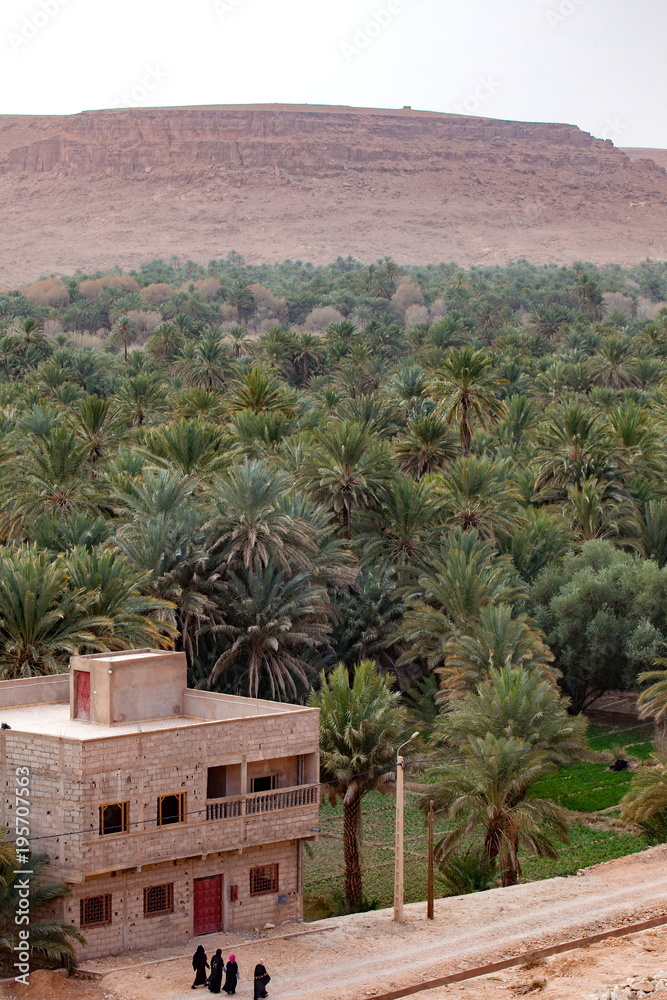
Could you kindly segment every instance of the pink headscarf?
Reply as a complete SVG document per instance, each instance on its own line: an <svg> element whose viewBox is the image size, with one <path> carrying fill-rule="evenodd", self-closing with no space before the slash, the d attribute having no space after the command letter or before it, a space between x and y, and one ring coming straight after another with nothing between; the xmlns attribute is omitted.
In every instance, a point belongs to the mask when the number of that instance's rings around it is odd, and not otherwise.
<svg viewBox="0 0 667 1000"><path fill-rule="evenodd" d="M235 961L235 957L232 953L229 957L229 961Z"/></svg>

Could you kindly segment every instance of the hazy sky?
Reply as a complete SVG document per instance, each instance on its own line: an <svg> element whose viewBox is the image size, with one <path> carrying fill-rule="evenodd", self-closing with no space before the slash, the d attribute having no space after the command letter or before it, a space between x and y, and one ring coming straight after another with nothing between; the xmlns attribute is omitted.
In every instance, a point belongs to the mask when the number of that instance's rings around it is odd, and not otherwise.
<svg viewBox="0 0 667 1000"><path fill-rule="evenodd" d="M107 107L258 103L340 104L377 107L402 107L475 114L499 118L570 123L622 145L667 147L666 65L667 3L663 0L186 0L3 0L0 9L0 77L3 113L62 114Z"/></svg>

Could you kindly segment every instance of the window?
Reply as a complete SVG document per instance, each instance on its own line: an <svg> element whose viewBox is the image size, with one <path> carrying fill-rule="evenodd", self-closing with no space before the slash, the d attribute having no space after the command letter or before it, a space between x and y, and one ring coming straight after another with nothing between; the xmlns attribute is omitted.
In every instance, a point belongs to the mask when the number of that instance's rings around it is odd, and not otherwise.
<svg viewBox="0 0 667 1000"><path fill-rule="evenodd" d="M207 799L223 798L227 796L226 785L227 769L225 765L208 767L207 774Z"/></svg>
<svg viewBox="0 0 667 1000"><path fill-rule="evenodd" d="M144 888L144 917L173 912L173 883L165 884Z"/></svg>
<svg viewBox="0 0 667 1000"><path fill-rule="evenodd" d="M99 806L99 831L100 835L107 835L128 832L129 826L128 820L129 802L122 802L120 803L107 804Z"/></svg>
<svg viewBox="0 0 667 1000"><path fill-rule="evenodd" d="M185 811L186 793L178 793L159 797L157 805L157 822L158 826L168 825L175 823L181 823L185 821Z"/></svg>
<svg viewBox="0 0 667 1000"><path fill-rule="evenodd" d="M87 898L80 900L80 927L86 927L112 924L112 898L111 894L106 894Z"/></svg>
<svg viewBox="0 0 667 1000"><path fill-rule="evenodd" d="M264 866L250 869L250 895L256 895L273 892L277 892L279 887L279 864L272 864Z"/></svg>
<svg viewBox="0 0 667 1000"><path fill-rule="evenodd" d="M270 791L278 787L278 774L270 774L251 778L250 784L251 786L251 793Z"/></svg>

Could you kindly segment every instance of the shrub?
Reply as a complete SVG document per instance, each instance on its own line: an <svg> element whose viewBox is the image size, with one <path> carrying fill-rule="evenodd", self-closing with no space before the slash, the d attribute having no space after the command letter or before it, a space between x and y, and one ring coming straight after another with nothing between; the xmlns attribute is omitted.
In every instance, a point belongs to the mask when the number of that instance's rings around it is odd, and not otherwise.
<svg viewBox="0 0 667 1000"><path fill-rule="evenodd" d="M38 305L48 307L61 307L67 304L69 300L69 294L67 289L63 282L55 278L50 278L38 281L22 289L22 293L26 299Z"/></svg>
<svg viewBox="0 0 667 1000"><path fill-rule="evenodd" d="M162 305L171 300L176 293L172 287L165 283L154 283L148 285L140 290L140 294L143 300L151 305L158 306Z"/></svg>

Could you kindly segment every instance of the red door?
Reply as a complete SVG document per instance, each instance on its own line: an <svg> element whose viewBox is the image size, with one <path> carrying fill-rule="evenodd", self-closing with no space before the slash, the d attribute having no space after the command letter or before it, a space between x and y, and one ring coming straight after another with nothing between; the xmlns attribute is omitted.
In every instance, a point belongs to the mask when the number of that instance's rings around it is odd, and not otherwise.
<svg viewBox="0 0 667 1000"><path fill-rule="evenodd" d="M76 671L75 684L75 718L90 720L90 673L85 671Z"/></svg>
<svg viewBox="0 0 667 1000"><path fill-rule="evenodd" d="M221 876L213 876L205 878L195 879L193 883L194 896L193 933L195 937L211 933L218 932L222 929L222 903Z"/></svg>

